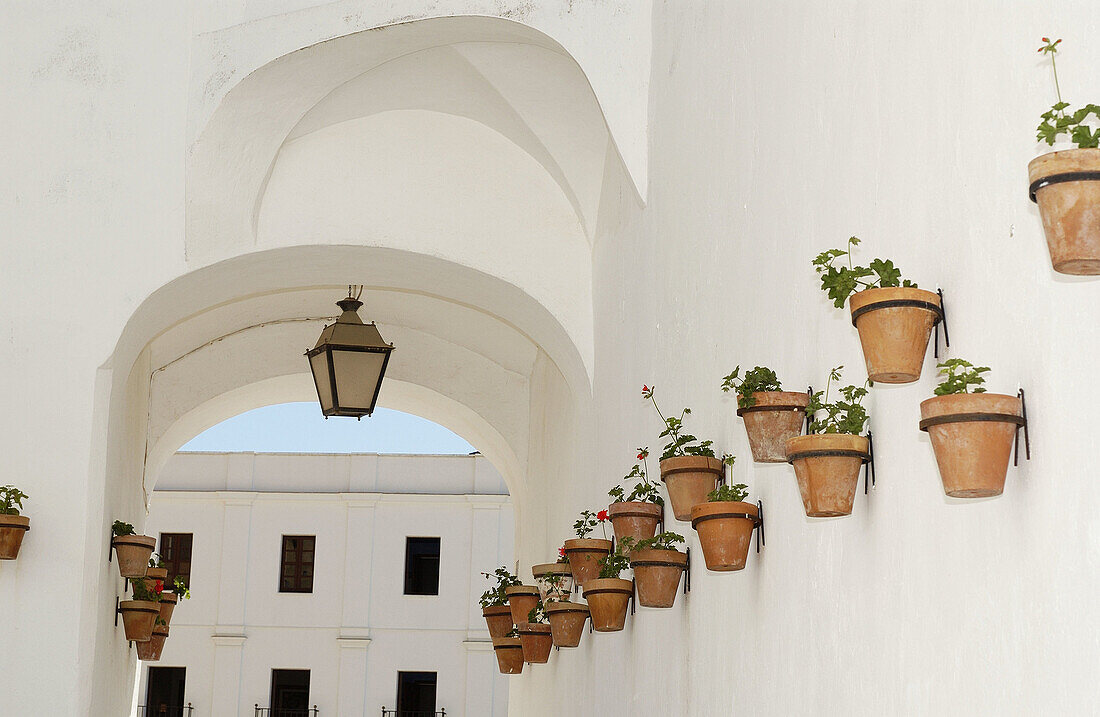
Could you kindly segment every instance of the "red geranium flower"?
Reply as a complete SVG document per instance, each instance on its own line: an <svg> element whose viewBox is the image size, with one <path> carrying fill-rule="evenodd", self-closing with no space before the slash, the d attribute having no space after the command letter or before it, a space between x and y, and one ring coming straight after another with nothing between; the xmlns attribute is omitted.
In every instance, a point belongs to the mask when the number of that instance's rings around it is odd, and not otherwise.
<svg viewBox="0 0 1100 717"><path fill-rule="evenodd" d="M158 594L163 593L163 582L160 580L155 580L154 591Z"/></svg>
<svg viewBox="0 0 1100 717"><path fill-rule="evenodd" d="M601 522L605 522L608 518L608 510L602 510L597 513L597 519Z"/></svg>
<svg viewBox="0 0 1100 717"><path fill-rule="evenodd" d="M559 550L559 554L558 552L559 557L565 557L565 552L564 547L560 547Z"/></svg>

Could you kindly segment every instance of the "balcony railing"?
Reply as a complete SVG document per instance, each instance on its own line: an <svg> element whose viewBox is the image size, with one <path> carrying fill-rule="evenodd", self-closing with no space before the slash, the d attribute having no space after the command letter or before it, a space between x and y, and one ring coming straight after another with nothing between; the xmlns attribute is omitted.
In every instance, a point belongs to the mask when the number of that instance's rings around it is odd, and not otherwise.
<svg viewBox="0 0 1100 717"><path fill-rule="evenodd" d="M382 711L382 717L446 717L446 712L444 708L438 711L414 710L389 710L383 706Z"/></svg>
<svg viewBox="0 0 1100 717"><path fill-rule="evenodd" d="M293 709L261 707L257 703L255 706L255 717L316 717L320 714L318 708L315 704L312 708L304 709Z"/></svg>
<svg viewBox="0 0 1100 717"><path fill-rule="evenodd" d="M153 706L139 705L137 711L137 717L193 717L193 707L190 702L185 706L170 707L165 705Z"/></svg>

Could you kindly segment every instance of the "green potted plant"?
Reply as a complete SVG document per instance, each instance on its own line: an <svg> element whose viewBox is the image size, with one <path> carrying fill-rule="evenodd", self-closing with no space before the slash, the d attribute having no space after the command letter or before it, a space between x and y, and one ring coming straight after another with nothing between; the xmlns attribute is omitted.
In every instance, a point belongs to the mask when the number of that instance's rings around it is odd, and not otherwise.
<svg viewBox="0 0 1100 717"><path fill-rule="evenodd" d="M112 525L112 544L114 548L120 574L123 578L139 578L144 577L148 568L148 562L156 544L156 539L150 536L136 535L133 525L117 520Z"/></svg>
<svg viewBox="0 0 1100 717"><path fill-rule="evenodd" d="M547 615L541 599L529 612L524 622L517 624L516 629L520 639L524 662L535 664L544 664L548 661L553 643L550 626L547 621Z"/></svg>
<svg viewBox="0 0 1100 717"><path fill-rule="evenodd" d="M689 521L691 506L705 501L707 495L723 477L725 464L729 458L728 454L721 459L716 457L710 440L701 441L693 435L683 432L683 419L692 412L689 408L684 408L679 416L665 417L655 400L653 387L644 384L642 391L643 398L650 401L664 425L664 430L659 436L668 440L663 450L660 463L661 478L667 489L675 518L681 521Z"/></svg>
<svg viewBox="0 0 1100 717"><path fill-rule="evenodd" d="M694 506L692 510L692 526L697 532L707 569L714 571L737 571L745 567L751 542L752 532L759 514L758 505L745 501L748 493L746 484L722 485L708 495L708 502Z"/></svg>
<svg viewBox="0 0 1100 717"><path fill-rule="evenodd" d="M850 385L839 389L840 399L829 401L832 381L840 382L842 366L838 366L830 372L825 391L814 392L807 409L807 414L810 418L809 434L789 439L787 443L787 459L794 467L806 515L810 517L832 517L850 515L862 463L869 461L869 440L861 434L870 418L862 403L868 393L867 386Z"/></svg>
<svg viewBox="0 0 1100 717"><path fill-rule="evenodd" d="M586 581L595 577L599 571L598 561L612 550L612 541L606 538L606 531L602 539L588 537L598 524L605 532L604 524L608 517L607 511L593 512L585 509L574 524L576 537L565 541L563 551L568 561L573 577L577 584L583 587Z"/></svg>
<svg viewBox="0 0 1100 717"><path fill-rule="evenodd" d="M951 359L938 364L943 380L934 391L935 397L922 401L920 429L928 432L945 492L948 496L962 498L978 498L1000 495L1003 491L1008 465L1018 426L1023 424L1021 399L1017 396L986 393L983 374L989 371L988 367L976 366L962 359Z"/></svg>
<svg viewBox="0 0 1100 717"><path fill-rule="evenodd" d="M633 481L634 485L627 494L622 482L611 489L608 494L612 501L608 507L607 511L616 539L620 540L625 537L631 537L637 542L654 536L658 523L662 521L664 501L660 494L657 484L649 479L647 460L650 451L646 447L638 449L637 457L639 461L622 480L628 483Z"/></svg>
<svg viewBox="0 0 1100 717"><path fill-rule="evenodd" d="M188 585L181 576L176 576L173 582L172 589L163 591L160 595L160 600L159 604L160 612L160 618L166 626L170 625L171 619L175 608L179 600L186 600L190 599L190 593Z"/></svg>
<svg viewBox="0 0 1100 717"><path fill-rule="evenodd" d="M853 236L848 241L847 250L833 249L821 253L812 261L823 289L838 309L848 301L853 324L857 327L870 381L890 384L914 382L919 379L932 330L942 315L942 305L938 294L918 288L916 284L901 278L901 274L891 260L875 259L866 267L852 265L852 251L861 241ZM842 257L847 257L847 266L835 264Z"/></svg>
<svg viewBox="0 0 1100 717"><path fill-rule="evenodd" d="M136 647L138 659L142 661L159 661L162 653L165 642L169 635L169 627L167 622L160 618L157 618L148 641L141 642L137 642Z"/></svg>
<svg viewBox="0 0 1100 717"><path fill-rule="evenodd" d="M154 586L151 590L142 579L130 580L133 595L133 599L119 602L119 609L123 620L126 639L133 642L145 642L151 639L153 628L160 616L160 609L159 605L160 591Z"/></svg>
<svg viewBox="0 0 1100 717"><path fill-rule="evenodd" d="M673 606L677 595L681 577L687 568L687 553L676 549L676 545L684 542L684 537L673 532L666 531L636 543L630 553L630 565L633 570L638 602L642 607L669 608Z"/></svg>
<svg viewBox="0 0 1100 717"><path fill-rule="evenodd" d="M487 579L495 583L482 594L479 600L489 633L492 638L503 638L513 627L512 613L508 604L507 587L520 585L519 579L502 565L492 573L480 573Z"/></svg>
<svg viewBox="0 0 1100 717"><path fill-rule="evenodd" d="M1089 125L1090 117L1100 121L1100 105L1090 103L1074 111L1062 98L1058 81L1055 59L1061 39L1051 41L1044 37L1039 52L1050 57L1057 101L1044 115L1037 129L1037 139L1052 147L1062 135L1077 148L1047 153L1033 159L1029 165L1029 196L1037 203L1054 270L1061 273L1075 275L1100 275L1100 128L1094 129Z"/></svg>
<svg viewBox="0 0 1100 717"><path fill-rule="evenodd" d="M757 366L741 375L739 364L730 374L723 378L721 387L724 392L735 392L738 404L737 415L741 417L744 423L754 462L781 463L786 461L785 446L787 440L801 433L809 398L806 393L782 391L780 382L775 372L770 368Z"/></svg>
<svg viewBox="0 0 1100 717"><path fill-rule="evenodd" d="M492 641L495 654L497 659L499 672L506 675L521 674L524 663L524 658L521 640L517 630L513 627L503 637L494 637Z"/></svg>
<svg viewBox="0 0 1100 717"><path fill-rule="evenodd" d="M597 631L604 632L619 631L624 628L627 610L630 598L633 593L633 584L631 580L622 579L618 576L629 567L629 555L634 546L631 538L625 538L616 544L614 551L607 554L600 560L598 577L587 581L583 587L583 595L588 604L593 628Z"/></svg>
<svg viewBox="0 0 1100 717"><path fill-rule="evenodd" d="M154 583L159 582L163 585L167 578L167 570L159 554L155 552L150 555L147 564L146 572L143 579L146 581L147 586L151 587Z"/></svg>
<svg viewBox="0 0 1100 717"><path fill-rule="evenodd" d="M29 517L19 514L23 507L23 501L29 497L13 485L6 485L0 488L0 560L13 560L17 558L24 536L29 530Z"/></svg>
<svg viewBox="0 0 1100 717"><path fill-rule="evenodd" d="M540 593L541 598L545 601L551 598L567 598L572 590L572 574L564 552L564 548L559 548L559 559L553 563L539 564L532 566L532 573Z"/></svg>
<svg viewBox="0 0 1100 717"><path fill-rule="evenodd" d="M589 615L589 607L583 603L575 603L569 600L569 592L560 597L550 596L545 603L545 609L550 626L552 639L555 646L568 648L577 647L583 634L583 630Z"/></svg>

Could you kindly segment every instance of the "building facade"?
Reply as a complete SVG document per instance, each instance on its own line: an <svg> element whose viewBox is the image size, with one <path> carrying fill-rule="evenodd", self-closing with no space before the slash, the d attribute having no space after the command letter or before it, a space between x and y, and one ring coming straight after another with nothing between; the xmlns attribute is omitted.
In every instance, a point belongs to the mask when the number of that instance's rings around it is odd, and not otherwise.
<svg viewBox="0 0 1100 717"><path fill-rule="evenodd" d="M382 715L382 708L460 716L499 716L507 713L507 680L499 674L476 599L484 588L477 572L512 562L512 507L501 477L482 456L452 456L213 453L178 453L169 462L152 496L147 531L156 536L171 579L178 574L188 582L193 598L178 605L160 662L141 663L136 696L137 717L183 714L176 709L190 704L194 715Z"/></svg>

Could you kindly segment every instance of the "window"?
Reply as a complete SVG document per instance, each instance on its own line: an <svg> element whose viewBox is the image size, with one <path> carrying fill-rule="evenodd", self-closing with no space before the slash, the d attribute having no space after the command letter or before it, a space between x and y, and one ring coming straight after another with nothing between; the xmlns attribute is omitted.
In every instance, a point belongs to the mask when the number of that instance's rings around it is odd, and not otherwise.
<svg viewBox="0 0 1100 717"><path fill-rule="evenodd" d="M146 701L143 710L139 710L138 714L143 716L154 717L177 715L183 714L185 694L185 681L186 669L182 667L154 667L149 667Z"/></svg>
<svg viewBox="0 0 1100 717"><path fill-rule="evenodd" d="M280 592L305 593L311 593L313 586L314 560L315 536L282 536L282 549L280 579Z"/></svg>
<svg viewBox="0 0 1100 717"><path fill-rule="evenodd" d="M271 685L270 710L272 717L307 717L309 706L310 670L293 669L273 669Z"/></svg>
<svg viewBox="0 0 1100 717"><path fill-rule="evenodd" d="M438 595L440 547L440 537L407 537L406 553L404 595Z"/></svg>
<svg viewBox="0 0 1100 717"><path fill-rule="evenodd" d="M168 572L166 585L172 585L177 576L182 577L185 584L189 586L192 554L193 533L160 533L160 555Z"/></svg>
<svg viewBox="0 0 1100 717"><path fill-rule="evenodd" d="M435 714L436 709L436 686L437 672L398 672L397 717L422 717Z"/></svg>

